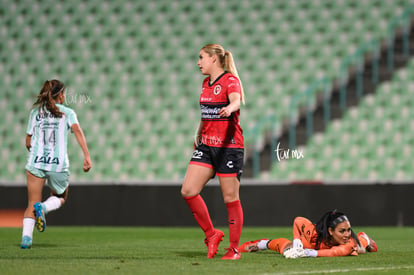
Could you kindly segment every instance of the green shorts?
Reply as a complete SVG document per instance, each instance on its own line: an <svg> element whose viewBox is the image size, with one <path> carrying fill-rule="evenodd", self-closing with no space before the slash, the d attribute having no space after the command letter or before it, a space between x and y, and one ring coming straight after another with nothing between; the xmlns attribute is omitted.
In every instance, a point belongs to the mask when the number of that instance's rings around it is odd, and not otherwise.
<svg viewBox="0 0 414 275"><path fill-rule="evenodd" d="M47 183L50 188L55 191L58 195L63 194L69 185L69 175L70 175L69 171L59 172L53 172L40 169L30 166L26 165L25 169L33 175L40 178L44 178L47 179Z"/></svg>

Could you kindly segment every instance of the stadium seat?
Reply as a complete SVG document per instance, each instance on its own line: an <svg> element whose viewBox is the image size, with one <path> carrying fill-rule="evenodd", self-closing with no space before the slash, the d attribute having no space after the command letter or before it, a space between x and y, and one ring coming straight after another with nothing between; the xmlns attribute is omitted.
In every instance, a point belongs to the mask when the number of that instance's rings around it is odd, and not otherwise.
<svg viewBox="0 0 414 275"><path fill-rule="evenodd" d="M8 153L12 159L20 160L12 167L23 167L25 163L18 158L22 153L16 149L21 145L17 135L24 136L29 109L45 79L60 78L67 86L67 94L73 96L88 95L93 102L87 103L68 97L68 106L75 109L86 134L92 157L97 159L92 175L82 173L77 146L71 137L72 180L112 180L179 179L184 173L191 151L191 143L199 116L198 97L202 79L196 65L199 48L207 43L217 42L232 51L246 92L247 103L242 113L241 122L246 132L266 115L280 119L288 117L291 97L307 88L313 81L322 77L338 78L340 61L368 38L384 39L387 34L387 25L392 18L402 12L407 4L405 0L385 1L241 1L232 0L215 3L207 1L133 1L101 2L96 0L83 2L70 2L61 0L45 3L38 1L30 4L5 0L0 4L3 26L0 30L3 38L0 42L0 84L4 91L0 95L0 103L5 101L11 114L0 126L2 147L13 148ZM21 180L21 170L11 169L0 173L0 180ZM282 164L284 176L301 175L290 164ZM99 154L114 156L114 167ZM412 108L404 108L404 115L410 117L413 113ZM413 101L411 95L407 95L398 102ZM4 124L14 123L16 127L12 132ZM312 170L303 170L307 177L312 176ZM398 112L390 110L392 118L398 116ZM405 77L412 81L412 74L407 73ZM140 162L135 169L130 163ZM367 121L373 116L367 112ZM223 10L229 11L223 16ZM212 41L212 32L216 40ZM383 115L388 117L388 110Z"/></svg>
<svg viewBox="0 0 414 275"><path fill-rule="evenodd" d="M292 160L285 161L284 166L278 163L273 166L270 177L277 177L286 170L298 171L295 175L294 180L324 179L329 180L408 180L412 179L412 168L413 162L411 156L414 139L411 133L414 128L414 120L412 114L412 104L414 81L411 77L414 64L414 59L411 59L407 67L399 70L390 82L386 82L379 86L376 93L365 96L359 105L350 109L342 119L333 121L323 134L315 134L304 149L306 158L302 161ZM302 171L302 167L310 167L315 170Z"/></svg>

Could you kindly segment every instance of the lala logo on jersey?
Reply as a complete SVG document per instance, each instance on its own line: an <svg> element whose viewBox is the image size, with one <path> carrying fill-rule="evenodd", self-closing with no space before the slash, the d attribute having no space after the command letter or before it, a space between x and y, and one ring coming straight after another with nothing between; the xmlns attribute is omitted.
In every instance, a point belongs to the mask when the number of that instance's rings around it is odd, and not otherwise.
<svg viewBox="0 0 414 275"><path fill-rule="evenodd" d="M220 85L216 85L214 88L214 92L213 90L214 95L218 95L221 91L221 86Z"/></svg>
<svg viewBox="0 0 414 275"><path fill-rule="evenodd" d="M34 162L34 163L38 163L53 164L59 164L59 159L60 158L56 157L53 158L46 155L47 156L40 156L42 157L36 156Z"/></svg>

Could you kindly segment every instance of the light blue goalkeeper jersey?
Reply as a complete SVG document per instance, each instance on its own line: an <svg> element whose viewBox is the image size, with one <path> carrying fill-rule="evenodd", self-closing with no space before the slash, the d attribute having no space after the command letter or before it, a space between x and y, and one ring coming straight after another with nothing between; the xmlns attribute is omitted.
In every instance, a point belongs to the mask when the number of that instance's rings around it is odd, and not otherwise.
<svg viewBox="0 0 414 275"><path fill-rule="evenodd" d="M53 116L53 114L46 110L39 111L39 107L32 110L29 117L29 121L26 133L32 136L31 141L31 146L26 165L47 171L58 172L68 171L69 167L69 161L67 153L67 144L68 132L73 124L78 124L76 113L71 109L60 104L55 104L63 114L61 118Z"/></svg>

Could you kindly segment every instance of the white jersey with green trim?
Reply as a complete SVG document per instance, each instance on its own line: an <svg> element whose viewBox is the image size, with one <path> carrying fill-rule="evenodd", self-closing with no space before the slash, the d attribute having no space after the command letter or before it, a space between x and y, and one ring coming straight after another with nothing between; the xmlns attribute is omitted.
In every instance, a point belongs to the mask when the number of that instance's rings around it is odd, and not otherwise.
<svg viewBox="0 0 414 275"><path fill-rule="evenodd" d="M29 121L26 133L31 136L31 147L29 152L26 166L30 166L39 169L55 172L59 172L68 171L69 167L69 161L67 153L67 134L73 124L78 124L76 113L72 109L57 103L56 105L63 114L61 118L55 116L47 110L40 110L36 108L32 110L29 117Z"/></svg>

